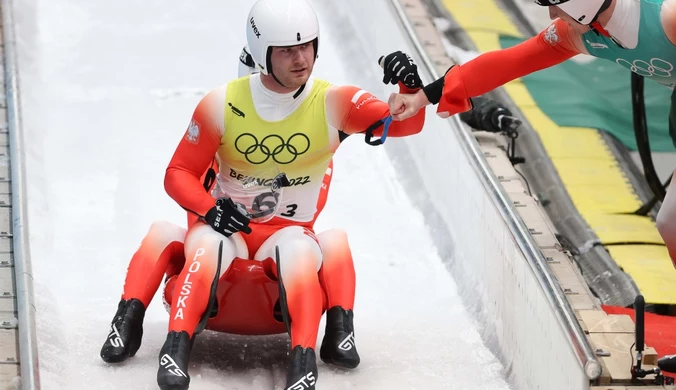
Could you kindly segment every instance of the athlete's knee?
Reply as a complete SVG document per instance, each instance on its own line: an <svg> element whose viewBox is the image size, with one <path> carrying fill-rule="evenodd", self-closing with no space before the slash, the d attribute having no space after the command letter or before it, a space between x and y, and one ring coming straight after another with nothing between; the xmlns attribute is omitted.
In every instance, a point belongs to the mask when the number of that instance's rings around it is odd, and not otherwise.
<svg viewBox="0 0 676 390"><path fill-rule="evenodd" d="M669 246L676 243L676 183L672 182L668 188L666 196L658 213L656 219L656 226L665 243Z"/></svg>
<svg viewBox="0 0 676 390"><path fill-rule="evenodd" d="M338 228L334 228L317 234L317 238L322 251L327 252L343 251L347 250L349 253L349 244L347 232L345 230Z"/></svg>
<svg viewBox="0 0 676 390"><path fill-rule="evenodd" d="M143 245L150 245L158 249L162 249L172 242L184 242L187 230L177 225L167 221L159 220L152 223L143 241Z"/></svg>
<svg viewBox="0 0 676 390"><path fill-rule="evenodd" d="M351 250L348 239L347 233L341 229L333 229L321 233L317 236L323 255L322 265L325 267L335 267L339 266L345 268L345 267L354 268Z"/></svg>
<svg viewBox="0 0 676 390"><path fill-rule="evenodd" d="M304 233L300 234L287 235L280 247L282 266L283 270L285 265L294 264L294 268L299 267L305 269L307 268L312 269L316 272L321 268L323 256L319 243L313 235Z"/></svg>
<svg viewBox="0 0 676 390"><path fill-rule="evenodd" d="M661 234L664 232L666 232L670 229L669 224L669 220L665 215L666 213L659 212L657 215L656 220L656 226L658 230Z"/></svg>
<svg viewBox="0 0 676 390"><path fill-rule="evenodd" d="M656 220L656 226L658 231L667 245L669 246L676 243L676 221L673 215L667 215L671 213L661 211L658 214Z"/></svg>
<svg viewBox="0 0 676 390"><path fill-rule="evenodd" d="M130 263L129 272L141 272L141 276L148 277L157 265L166 267L163 271L168 271L182 268L183 258L183 244L187 230L167 221L155 221L151 225L138 248L134 254Z"/></svg>
<svg viewBox="0 0 676 390"><path fill-rule="evenodd" d="M226 237L215 231L208 225L203 224L201 225L196 225L188 234L185 245L185 253L186 259L189 263L198 262L202 265L208 267L203 270L214 273L218 264L220 254L220 272L221 276L225 272L236 257L245 258L249 255L245 242L239 233Z"/></svg>

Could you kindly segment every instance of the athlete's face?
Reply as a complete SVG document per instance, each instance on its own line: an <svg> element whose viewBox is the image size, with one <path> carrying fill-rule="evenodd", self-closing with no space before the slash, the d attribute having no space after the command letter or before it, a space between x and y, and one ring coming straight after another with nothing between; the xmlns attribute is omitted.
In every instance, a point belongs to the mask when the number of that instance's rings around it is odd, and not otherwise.
<svg viewBox="0 0 676 390"><path fill-rule="evenodd" d="M283 85L291 89L297 89L308 81L314 65L315 57L313 44L310 42L305 44L287 47L273 47L271 55L272 70L274 74Z"/></svg>
<svg viewBox="0 0 676 390"><path fill-rule="evenodd" d="M573 18L563 11L557 6L549 6L549 11L550 19L554 20L558 18L562 20L568 24L577 34L582 34L586 33L590 29L587 25L583 25L578 22Z"/></svg>

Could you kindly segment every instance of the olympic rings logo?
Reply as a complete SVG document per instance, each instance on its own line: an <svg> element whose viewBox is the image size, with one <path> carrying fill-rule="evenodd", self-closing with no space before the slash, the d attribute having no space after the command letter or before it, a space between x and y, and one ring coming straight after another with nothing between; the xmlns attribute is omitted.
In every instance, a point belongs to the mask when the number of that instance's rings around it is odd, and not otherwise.
<svg viewBox="0 0 676 390"><path fill-rule="evenodd" d="M631 70L633 72L645 77L651 77L655 76L660 77L671 77L674 69L674 65L667 61L659 58L652 58L649 63L642 60L635 60L631 63L624 59L620 58L615 61L620 65Z"/></svg>
<svg viewBox="0 0 676 390"><path fill-rule="evenodd" d="M243 133L236 138L235 143L236 150L244 155L247 161L253 164L263 164L271 158L277 163L282 164L289 164L294 161L298 156L303 154L309 150L310 146L310 141L307 135L300 133L292 134L286 142L281 136L274 134L268 135L259 142L257 138L253 134L247 133Z"/></svg>

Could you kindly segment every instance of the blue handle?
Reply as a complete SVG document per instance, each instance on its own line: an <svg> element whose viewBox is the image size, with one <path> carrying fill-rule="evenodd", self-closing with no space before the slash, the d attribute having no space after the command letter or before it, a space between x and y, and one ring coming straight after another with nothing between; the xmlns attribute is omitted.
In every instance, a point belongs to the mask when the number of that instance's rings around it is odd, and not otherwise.
<svg viewBox="0 0 676 390"><path fill-rule="evenodd" d="M384 143L387 137L389 128L392 121L392 116L388 116L373 123L369 128L365 130L365 142L370 145L374 146L381 145ZM383 131L381 136L378 140L373 140L373 131L381 126L383 123Z"/></svg>
<svg viewBox="0 0 676 390"><path fill-rule="evenodd" d="M381 143L384 143L387 137L388 132L390 125L392 121L392 117L390 116L385 117L382 121L384 124L383 132L381 137L380 138Z"/></svg>

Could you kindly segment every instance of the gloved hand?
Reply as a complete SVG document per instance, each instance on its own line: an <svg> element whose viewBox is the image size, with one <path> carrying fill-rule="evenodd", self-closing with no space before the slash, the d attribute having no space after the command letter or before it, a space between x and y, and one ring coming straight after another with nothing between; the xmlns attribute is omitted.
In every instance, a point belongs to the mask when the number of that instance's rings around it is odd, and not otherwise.
<svg viewBox="0 0 676 390"><path fill-rule="evenodd" d="M207 212L204 219L213 229L227 237L230 236L238 231L248 234L252 231L249 225L250 220L240 212L234 202L229 198L220 198L216 200L216 205Z"/></svg>
<svg viewBox="0 0 676 390"><path fill-rule="evenodd" d="M509 130L507 129L514 125L520 125L521 121L513 117L510 110L497 101L482 97L476 97L471 99L473 103L473 109L459 115L461 120L474 129L498 133ZM499 116L503 116L501 121Z"/></svg>
<svg viewBox="0 0 676 390"><path fill-rule="evenodd" d="M401 81L408 89L416 89L422 87L422 82L419 76L417 66L411 58L407 54L400 51L396 51L386 56L380 57L379 62L384 67L384 73L383 82L386 84L390 83L394 85Z"/></svg>

